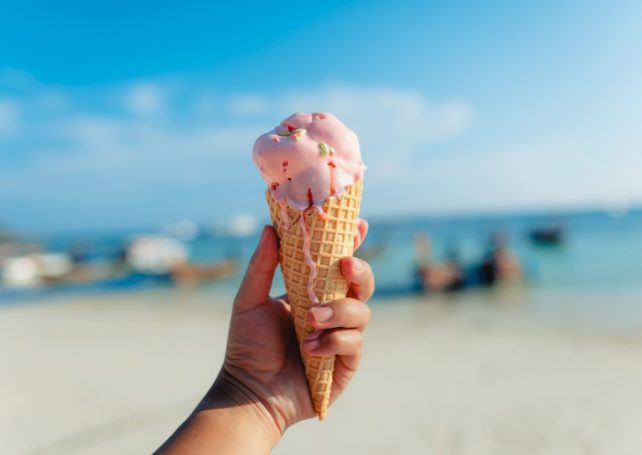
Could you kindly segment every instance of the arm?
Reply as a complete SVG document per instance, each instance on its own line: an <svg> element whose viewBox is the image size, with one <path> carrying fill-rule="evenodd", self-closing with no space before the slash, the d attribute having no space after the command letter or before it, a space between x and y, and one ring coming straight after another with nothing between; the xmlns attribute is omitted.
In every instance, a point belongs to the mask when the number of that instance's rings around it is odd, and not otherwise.
<svg viewBox="0 0 642 455"><path fill-rule="evenodd" d="M222 370L214 384L194 411L156 453L169 454L214 453L223 455L250 454L269 454L280 438L281 433L266 409L255 395L223 370Z"/></svg>

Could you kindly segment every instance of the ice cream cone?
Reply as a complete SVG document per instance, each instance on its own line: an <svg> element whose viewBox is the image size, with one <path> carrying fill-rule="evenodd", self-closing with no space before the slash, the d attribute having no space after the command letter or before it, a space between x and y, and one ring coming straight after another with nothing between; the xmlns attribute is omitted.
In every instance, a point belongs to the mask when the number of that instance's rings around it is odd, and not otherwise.
<svg viewBox="0 0 642 455"><path fill-rule="evenodd" d="M279 259L294 319L297 337L300 344L313 329L307 322L307 312L312 305L322 305L334 300L346 297L349 285L341 273L339 260L346 256L352 256L361 200L362 179L347 187L339 197L333 196L326 200L321 211L314 209L302 211L287 205L282 205L275 199L270 191L266 192L271 218L280 240ZM312 356L301 350L301 355L305 368L311 398L315 411L321 420L325 418L330 398L333 376L335 356ZM310 254L307 256L308 244Z"/></svg>

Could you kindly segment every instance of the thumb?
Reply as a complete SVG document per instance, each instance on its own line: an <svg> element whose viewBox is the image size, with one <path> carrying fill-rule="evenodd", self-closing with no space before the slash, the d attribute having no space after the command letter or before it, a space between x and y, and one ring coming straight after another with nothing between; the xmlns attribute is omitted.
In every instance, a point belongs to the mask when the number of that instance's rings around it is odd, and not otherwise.
<svg viewBox="0 0 642 455"><path fill-rule="evenodd" d="M234 310L236 312L245 310L262 303L264 303L268 300L273 278L278 261L278 243L276 233L273 227L266 225L263 229L258 245L251 259L239 290L235 299Z"/></svg>

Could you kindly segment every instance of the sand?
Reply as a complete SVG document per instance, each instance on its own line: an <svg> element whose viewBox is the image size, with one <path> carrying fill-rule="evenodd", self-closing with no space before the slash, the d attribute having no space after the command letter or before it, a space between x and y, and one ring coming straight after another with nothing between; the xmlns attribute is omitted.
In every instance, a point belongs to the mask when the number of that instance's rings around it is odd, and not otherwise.
<svg viewBox="0 0 642 455"><path fill-rule="evenodd" d="M327 422L305 421L290 429L274 453L278 455L297 454L511 454L639 454L642 447L642 331L620 331L545 323L514 305L490 305L488 295L483 302L476 298L391 301L374 303L373 319L367 331L364 362L350 389L330 410ZM229 297L214 297L199 292L167 291L90 297L0 307L0 454L127 454L150 453L173 431L206 391L221 365L229 315Z"/></svg>

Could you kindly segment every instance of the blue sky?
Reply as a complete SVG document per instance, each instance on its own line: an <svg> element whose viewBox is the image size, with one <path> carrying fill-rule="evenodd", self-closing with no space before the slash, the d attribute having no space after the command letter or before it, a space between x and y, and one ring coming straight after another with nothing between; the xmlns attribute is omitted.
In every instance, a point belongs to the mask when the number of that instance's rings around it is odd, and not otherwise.
<svg viewBox="0 0 642 455"><path fill-rule="evenodd" d="M638 2L371 2L299 2L289 6L247 2L242 5L189 2L94 2L4 2L0 19L0 224L30 231L103 228L161 224L188 218L207 222L244 212L266 217L260 177L249 158L254 138L294 111L328 110L337 114L360 135L367 170L364 212L368 216L631 204L642 203L642 30L642 5Z"/></svg>

